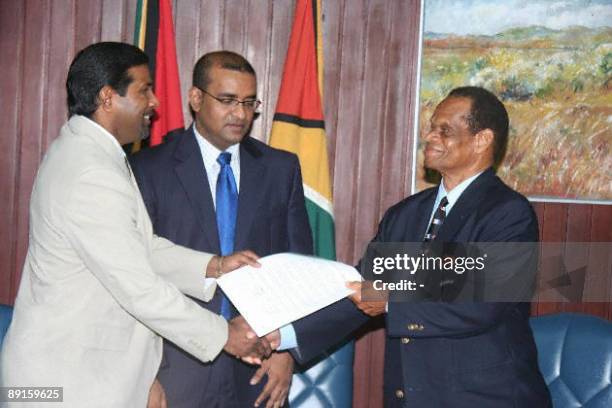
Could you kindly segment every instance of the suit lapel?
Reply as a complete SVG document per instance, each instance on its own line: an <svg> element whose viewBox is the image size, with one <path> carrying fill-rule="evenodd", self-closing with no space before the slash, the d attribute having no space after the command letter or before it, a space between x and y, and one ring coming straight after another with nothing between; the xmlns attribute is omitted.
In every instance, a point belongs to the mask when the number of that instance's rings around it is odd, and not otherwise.
<svg viewBox="0 0 612 408"><path fill-rule="evenodd" d="M451 241L465 224L466 220L477 208L484 198L487 188L482 188L496 178L494 171L490 168L475 179L461 195L453 207L449 215L444 222L438 233L437 240L446 241Z"/></svg>
<svg viewBox="0 0 612 408"><path fill-rule="evenodd" d="M204 235L208 241L210 248L215 248L217 253L219 250L219 240L216 222L210 220L216 220L215 210L205 168L203 162L199 147L197 143L192 129L191 128L184 133L179 142L175 151L175 157L176 161L175 170L177 176L193 208Z"/></svg>
<svg viewBox="0 0 612 408"><path fill-rule="evenodd" d="M416 211L417 216L414 224L415 228L413 229L407 229L405 242L419 242L423 240L429 226L429 221L437 193L437 188L433 188L430 194L424 198L418 205Z"/></svg>
<svg viewBox="0 0 612 408"><path fill-rule="evenodd" d="M240 181L235 240L234 250L244 249L249 236L250 228L256 215L258 209L263 201L264 188L261 181L265 179L265 168L261 159L262 153L251 141L249 136L240 144Z"/></svg>

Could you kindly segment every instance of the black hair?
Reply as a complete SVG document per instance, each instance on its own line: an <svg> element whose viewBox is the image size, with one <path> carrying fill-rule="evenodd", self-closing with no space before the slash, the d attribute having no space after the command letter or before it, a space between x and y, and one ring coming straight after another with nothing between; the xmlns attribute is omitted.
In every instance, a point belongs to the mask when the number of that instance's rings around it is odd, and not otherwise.
<svg viewBox="0 0 612 408"><path fill-rule="evenodd" d="M469 98L471 102L470 114L467 120L468 125L473 135L484 129L489 129L493 132L494 136L493 156L494 164L498 165L502 161L507 147L509 124L509 120L507 111L502 102L492 93L484 88L471 86L454 88L447 97L458 97Z"/></svg>
<svg viewBox="0 0 612 408"><path fill-rule="evenodd" d="M90 45L78 52L70 66L66 83L69 116L80 115L91 117L98 107L100 103L98 95L101 89L107 85L113 88L119 95L124 96L127 88L133 79L127 71L132 67L148 64L148 57L143 51L133 45L115 42L101 42Z"/></svg>
<svg viewBox="0 0 612 408"><path fill-rule="evenodd" d="M215 66L225 69L247 73L256 76L255 71L250 63L242 56L233 52L224 50L222 51L217 51L205 54L197 61L194 68L192 85L204 91L211 81L209 74L210 69Z"/></svg>

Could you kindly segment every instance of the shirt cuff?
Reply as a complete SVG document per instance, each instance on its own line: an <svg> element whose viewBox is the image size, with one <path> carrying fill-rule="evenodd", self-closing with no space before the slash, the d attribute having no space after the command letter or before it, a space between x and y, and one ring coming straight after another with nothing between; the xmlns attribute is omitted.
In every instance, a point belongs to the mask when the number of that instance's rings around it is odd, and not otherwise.
<svg viewBox="0 0 612 408"><path fill-rule="evenodd" d="M280 344L277 351L281 351L289 349L296 348L297 346L297 342L295 330L291 324L289 324L284 326L279 329L280 335Z"/></svg>
<svg viewBox="0 0 612 408"><path fill-rule="evenodd" d="M216 284L216 279L214 278L205 278L204 285L204 292L206 292L211 286L212 285Z"/></svg>

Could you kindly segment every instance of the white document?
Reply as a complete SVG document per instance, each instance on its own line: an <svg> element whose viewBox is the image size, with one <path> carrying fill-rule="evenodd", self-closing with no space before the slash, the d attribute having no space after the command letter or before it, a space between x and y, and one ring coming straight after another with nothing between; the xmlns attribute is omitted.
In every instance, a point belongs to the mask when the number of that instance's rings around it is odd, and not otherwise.
<svg viewBox="0 0 612 408"><path fill-rule="evenodd" d="M362 281L361 276L354 267L342 263L309 256L285 253L259 258L260 268L244 266L219 278L217 283L257 334L261 336L325 307L353 293L344 284L348 281Z"/></svg>

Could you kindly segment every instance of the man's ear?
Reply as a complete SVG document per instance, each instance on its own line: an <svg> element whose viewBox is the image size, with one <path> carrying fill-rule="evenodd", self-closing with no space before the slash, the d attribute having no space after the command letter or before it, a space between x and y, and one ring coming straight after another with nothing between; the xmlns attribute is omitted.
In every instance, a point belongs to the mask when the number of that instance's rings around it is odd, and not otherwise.
<svg viewBox="0 0 612 408"><path fill-rule="evenodd" d="M116 93L110 86L106 85L100 89L98 96L100 102L99 106L102 110L107 111L111 110L113 103L113 97Z"/></svg>
<svg viewBox="0 0 612 408"><path fill-rule="evenodd" d="M475 151L478 153L483 153L489 149L493 150L494 136L492 129L484 129L480 131L475 135Z"/></svg>
<svg viewBox="0 0 612 408"><path fill-rule="evenodd" d="M191 108L194 112L199 112L202 101L203 95L202 91L199 88L195 87L191 87L188 93L189 100L189 104Z"/></svg>

